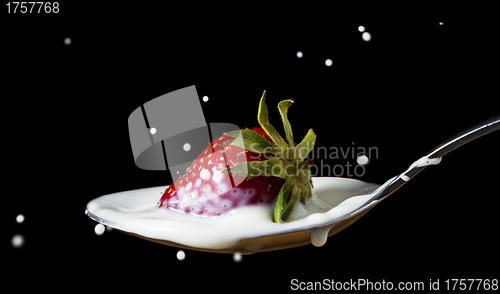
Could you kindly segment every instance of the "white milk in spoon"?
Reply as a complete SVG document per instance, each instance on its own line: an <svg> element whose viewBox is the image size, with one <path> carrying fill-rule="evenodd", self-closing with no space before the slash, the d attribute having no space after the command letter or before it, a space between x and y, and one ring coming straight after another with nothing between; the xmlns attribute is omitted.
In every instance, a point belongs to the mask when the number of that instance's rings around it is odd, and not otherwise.
<svg viewBox="0 0 500 294"><path fill-rule="evenodd" d="M306 229L314 228L311 233L311 243L316 246L322 246L326 241L330 226L324 226L352 212L370 200L371 194L379 185L366 183L358 180L341 178L313 178L314 191L313 196L306 205L299 203L287 221L283 223L274 223L272 219L274 203L240 207L227 213L223 216L215 218L198 216L165 209L158 209L158 202L167 186L156 187L111 194L97 198L88 203L86 212L92 219L118 229L155 239L169 241L192 247L210 249L223 249L231 247L237 244L243 239L278 234Z"/></svg>

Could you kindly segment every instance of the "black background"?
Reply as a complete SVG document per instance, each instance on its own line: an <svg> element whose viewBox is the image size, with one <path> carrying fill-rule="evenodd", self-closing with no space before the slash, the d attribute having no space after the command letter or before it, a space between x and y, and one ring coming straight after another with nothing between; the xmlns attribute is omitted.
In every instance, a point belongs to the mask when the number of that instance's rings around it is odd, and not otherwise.
<svg viewBox="0 0 500 294"><path fill-rule="evenodd" d="M104 287L143 290L152 288L198 290L264 289L282 291L290 289L290 280L313 281L367 278L373 281L425 281L440 278L493 278L492 270L498 262L497 214L498 190L498 133L492 133L447 155L439 165L430 167L346 230L330 238L324 247L305 246L298 248L244 256L242 263L235 263L230 255L212 254L186 250L186 260L176 259L177 249L142 240L114 230L98 237L94 232L95 223L84 214L86 203L99 196L122 191L170 184L167 173L141 170L134 165L126 123L130 113L142 104L161 95L194 84L197 89L207 122L231 122L243 127L257 127L256 110L262 91L267 89L271 120L279 130L279 116L275 107L281 99L295 99L289 115L297 141L311 127L317 135L317 146L345 148L353 146L378 147L378 158L373 158L360 180L381 184L399 173L444 140L473 125L498 114L498 57L497 32L491 18L430 7L418 11L401 7L390 13L383 7L352 11L352 17L340 9L316 7L310 11L270 12L263 8L251 13L243 8L231 8L231 13L205 11L196 15L170 8L132 6L89 8L89 4L61 4L60 15L8 15L2 8L1 61L1 85L3 133L3 218L2 253L8 260L8 281L22 288L33 284L63 287L70 285L92 290ZM16 249L9 245L13 235L20 233L27 239L23 247ZM364 42L357 28L362 24L372 36L371 42ZM324 160L324 164L357 164L355 158L335 161ZM14 218L23 213L27 220L18 225ZM330 68L324 65L328 57L334 62ZM299 50L305 55L300 59L295 55ZM63 44L68 36L72 44ZM201 101L206 94L209 102Z"/></svg>

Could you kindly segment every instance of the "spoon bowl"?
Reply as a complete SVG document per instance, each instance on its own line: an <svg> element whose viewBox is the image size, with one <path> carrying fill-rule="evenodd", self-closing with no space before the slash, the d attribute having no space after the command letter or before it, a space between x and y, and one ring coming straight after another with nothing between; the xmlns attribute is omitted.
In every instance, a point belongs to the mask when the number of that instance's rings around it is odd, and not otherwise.
<svg viewBox="0 0 500 294"><path fill-rule="evenodd" d="M254 223L244 222L240 224L243 236L251 236L238 239L229 246L217 245L210 248L199 246L192 246L166 239L171 235L166 233L166 238L155 237L155 230L175 230L177 226L170 218L179 216L178 212L155 215L147 212L151 208L155 210L159 192L164 191L168 186L157 187L123 192L102 196L91 201L87 206L86 214L92 219L126 233L158 243L175 247L209 252L226 253L239 253L243 254L283 249L309 244L313 241L316 246L320 246L325 243L328 236L340 231L362 216L365 212L354 217L336 223L335 218L344 217L345 213L363 205L380 186L353 179L334 177L313 177L315 196L321 204L328 205L329 211L325 213L319 213L314 216L310 215L291 215L295 220L290 222L278 224L273 223L270 216L263 220L270 223L263 230L250 232ZM197 226L202 224L191 222L192 226L188 226L184 228L186 234L194 235L199 234ZM218 224L206 226L204 230L211 230L218 234ZM150 227L150 230L138 230L134 226L135 222L144 227ZM267 209L272 212L271 205ZM362 197L356 201L351 201L351 200Z"/></svg>
<svg viewBox="0 0 500 294"><path fill-rule="evenodd" d="M92 200L87 206L86 213L91 219L138 237L162 244L187 249L218 253L237 253L245 254L290 248L310 244L317 246L323 245L327 238L343 230L364 215L377 204L393 193L417 174L428 166L439 164L443 156L455 149L463 145L500 128L500 116L496 116L470 128L460 133L439 145L427 154L416 161L402 173L393 177L380 186L363 182L358 180L343 178L313 178L314 190L320 200L329 204L331 209L322 213L315 213L294 221L276 224L269 219L269 223L261 234L247 233L243 227L241 238L236 237L232 241L222 245L200 246L196 239L211 238L216 239L219 232L220 236L228 235L227 231L209 232L197 231L206 235L193 236L190 246L187 242L177 242L173 239L159 238L159 231L167 231L168 234L185 233L178 229L172 228L165 228L153 225L151 215L141 215L140 212L146 210L153 211L159 197L156 193L164 191L166 187L158 187L125 192L103 196ZM139 216L136 222L120 223L120 214ZM137 228L147 223L150 229L148 233L139 233ZM204 226L207 224L196 224L192 226Z"/></svg>

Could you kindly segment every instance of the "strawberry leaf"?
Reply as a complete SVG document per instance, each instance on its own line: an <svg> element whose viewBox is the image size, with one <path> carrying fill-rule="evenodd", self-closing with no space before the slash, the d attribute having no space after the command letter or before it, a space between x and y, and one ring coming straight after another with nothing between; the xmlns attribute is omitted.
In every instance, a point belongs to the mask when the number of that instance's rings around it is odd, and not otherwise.
<svg viewBox="0 0 500 294"><path fill-rule="evenodd" d="M283 194L284 186L286 185L283 185L280 190L275 203L273 214L273 221L276 223L280 223L281 221L281 214L283 207L284 202L283 199Z"/></svg>
<svg viewBox="0 0 500 294"><path fill-rule="evenodd" d="M224 133L224 135L235 138L235 139L225 142L224 145L233 145L255 153L267 153L275 155L281 152L281 148L278 146L270 142L256 132L251 130L238 130L235 131Z"/></svg>
<svg viewBox="0 0 500 294"><path fill-rule="evenodd" d="M277 223L281 222L281 215L284 203L285 203L285 199L287 199L294 186L294 185L291 180L291 178L287 178L285 182L281 188L276 200L274 208L273 217L274 222Z"/></svg>
<svg viewBox="0 0 500 294"><path fill-rule="evenodd" d="M303 191L300 189L295 185L294 185L292 190L291 193L291 197L282 214L281 219L285 221L287 220L291 213L295 208L302 195Z"/></svg>
<svg viewBox="0 0 500 294"><path fill-rule="evenodd" d="M259 124L262 128L273 141L275 144L284 149L290 146L288 146L288 145L273 126L270 124L269 120L267 107L265 104L265 95L266 93L265 90L259 104L258 119Z"/></svg>
<svg viewBox="0 0 500 294"><path fill-rule="evenodd" d="M280 102L279 101L278 107L280 114L282 118L283 124L285 130L286 138L290 147L294 147L293 136L291 126L287 117L287 113L288 109L291 105L293 102L293 100L284 100Z"/></svg>
<svg viewBox="0 0 500 294"><path fill-rule="evenodd" d="M298 153L300 160L306 159L305 158L311 151L314 146L315 142L316 136L312 129L309 129L309 131L301 142L295 146L295 148L298 152Z"/></svg>

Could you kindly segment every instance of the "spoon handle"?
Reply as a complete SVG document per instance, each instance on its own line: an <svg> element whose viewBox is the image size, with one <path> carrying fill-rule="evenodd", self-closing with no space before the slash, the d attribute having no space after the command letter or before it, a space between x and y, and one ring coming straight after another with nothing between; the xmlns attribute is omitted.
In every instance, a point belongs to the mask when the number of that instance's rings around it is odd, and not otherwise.
<svg viewBox="0 0 500 294"><path fill-rule="evenodd" d="M500 116L495 116L464 131L450 138L449 139L433 149L426 157L432 158L436 158L441 157L445 155L455 149L480 137L489 133L500 129Z"/></svg>
<svg viewBox="0 0 500 294"><path fill-rule="evenodd" d="M441 161L441 157L461 146L489 133L500 129L500 116L495 116L464 131L452 137L436 147L425 156L416 161L406 170L398 176L392 178L385 183L376 191L372 201L368 206L387 197L407 182L417 174L429 165L437 164Z"/></svg>

